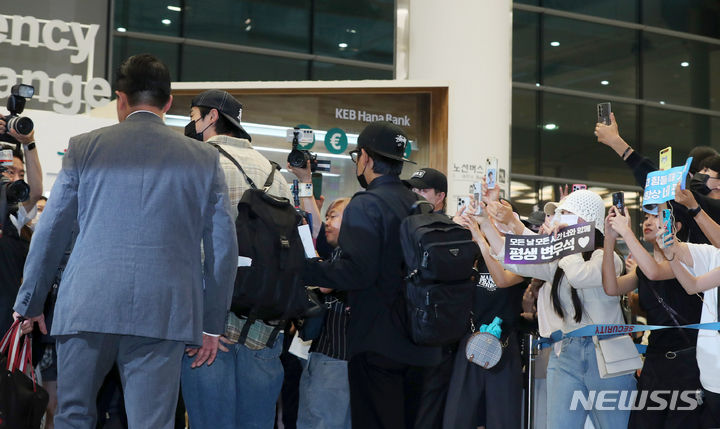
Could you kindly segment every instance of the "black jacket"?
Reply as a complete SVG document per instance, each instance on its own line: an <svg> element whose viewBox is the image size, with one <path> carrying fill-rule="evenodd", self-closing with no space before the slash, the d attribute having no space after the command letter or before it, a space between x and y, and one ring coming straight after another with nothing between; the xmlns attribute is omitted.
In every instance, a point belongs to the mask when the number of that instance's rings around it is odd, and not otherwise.
<svg viewBox="0 0 720 429"><path fill-rule="evenodd" d="M372 181L366 191L355 194L345 209L339 236L339 246L343 251L341 257L331 262L311 261L306 268L305 277L306 284L348 291L348 304L350 308L350 319L348 331L349 356L368 351L375 352L402 363L411 365L434 366L442 360L440 347L423 347L415 345L410 339L405 326L406 312L402 295L403 279L403 262L399 234L400 218L394 213L408 213L418 197L403 185L399 178L390 176L381 176ZM374 192L379 198L366 194Z"/></svg>

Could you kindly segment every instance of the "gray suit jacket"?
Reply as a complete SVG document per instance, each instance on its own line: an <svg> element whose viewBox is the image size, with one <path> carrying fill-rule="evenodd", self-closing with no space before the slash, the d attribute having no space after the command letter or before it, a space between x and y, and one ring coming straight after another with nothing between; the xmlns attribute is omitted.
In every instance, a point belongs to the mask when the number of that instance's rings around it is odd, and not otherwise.
<svg viewBox="0 0 720 429"><path fill-rule="evenodd" d="M185 137L165 126L159 117L149 112L136 112L120 123L72 138L50 198L33 237L24 272L24 280L13 309L27 317L39 316L63 254L71 240L73 225L78 222L79 232L59 289L52 330L53 335L93 332L142 336L201 344L203 332L222 334L237 268L237 246L234 220L230 218L227 190L217 151L210 146ZM201 256L201 239L204 247L204 267Z"/></svg>

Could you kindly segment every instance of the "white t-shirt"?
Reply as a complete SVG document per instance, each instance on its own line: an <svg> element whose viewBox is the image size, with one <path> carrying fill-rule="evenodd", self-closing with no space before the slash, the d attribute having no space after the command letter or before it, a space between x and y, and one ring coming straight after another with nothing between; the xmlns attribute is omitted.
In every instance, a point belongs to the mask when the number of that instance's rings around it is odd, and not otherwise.
<svg viewBox="0 0 720 429"><path fill-rule="evenodd" d="M700 380L703 388L711 392L720 394L720 358L720 333L715 330L698 330L696 357L700 374ZM693 268L685 267L695 276L700 276L720 266L720 249L708 244L697 244L687 243L693 262ZM700 323L718 322L717 287L704 292L703 303Z"/></svg>

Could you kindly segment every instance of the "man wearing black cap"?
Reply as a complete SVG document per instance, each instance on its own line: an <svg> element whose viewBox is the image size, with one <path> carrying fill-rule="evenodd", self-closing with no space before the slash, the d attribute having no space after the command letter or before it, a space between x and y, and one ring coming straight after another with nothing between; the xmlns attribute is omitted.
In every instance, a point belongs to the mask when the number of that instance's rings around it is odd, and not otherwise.
<svg viewBox="0 0 720 429"><path fill-rule="evenodd" d="M392 123L382 121L369 124L358 137L357 149L351 152L359 184L367 191L356 193L345 210L340 231L339 246L343 252L341 257L329 262L311 262L307 267L305 278L307 284L348 291L348 304L351 310L348 332L350 393L352 426L359 428L401 428L413 426L420 401L421 392L407 388L418 367L430 367L438 364L441 358L440 347L420 347L411 341L404 324L405 306L401 291L403 283L402 266L402 253L399 236L400 223L418 198L398 179L405 161L412 162L403 157L408 141L403 130Z"/></svg>
<svg viewBox="0 0 720 429"><path fill-rule="evenodd" d="M182 377L183 396L192 428L272 427L274 423L276 402L283 382L283 368L279 357L283 342L283 333L279 334L272 347L265 347L277 321L256 321L243 344L237 342L245 320L228 311L225 332L220 338L220 346L215 365L193 368L192 350L183 358ZM186 126L185 134L198 140L212 144L221 152L220 161L227 183L232 220L237 219L237 205L243 194L249 187L244 176L229 157L235 159L254 183L264 183L273 168L268 160L251 146L250 137L240 124L242 106L229 92L218 90L208 90L195 97L192 101L190 116L192 121ZM273 195L292 199L289 187L282 175L276 174L268 192Z"/></svg>
<svg viewBox="0 0 720 429"><path fill-rule="evenodd" d="M413 173L410 179L403 182L415 193L422 196L428 201L434 205L435 211L440 212L444 212L446 208L447 184L447 177L441 172L435 169L429 168L423 168Z"/></svg>

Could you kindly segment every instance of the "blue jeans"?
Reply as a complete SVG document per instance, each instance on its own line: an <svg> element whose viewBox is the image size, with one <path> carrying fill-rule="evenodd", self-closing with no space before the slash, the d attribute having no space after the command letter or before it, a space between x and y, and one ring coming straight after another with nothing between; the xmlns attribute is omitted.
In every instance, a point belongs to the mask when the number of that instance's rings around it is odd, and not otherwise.
<svg viewBox="0 0 720 429"><path fill-rule="evenodd" d="M347 361L332 358L321 353L311 353L301 378L300 389L299 410L297 424L298 429L347 429L351 428L349 385L347 367Z"/></svg>
<svg viewBox="0 0 720 429"><path fill-rule="evenodd" d="M591 337L566 338L562 341L560 357L551 351L547 372L547 429L582 429L588 414L581 402L577 402L575 411L571 409L574 392L581 392L583 398L588 398L588 391L597 391L596 396L602 391L627 391L626 398L636 389L636 382L632 374L602 379L599 374L593 341ZM612 398L616 399L615 403L605 403L604 406L615 406L613 410L598 410L593 406L589 413L591 419L596 429L614 429L627 427L630 411L617 409L617 400L619 394L613 394ZM598 405L598 401L592 404Z"/></svg>
<svg viewBox="0 0 720 429"><path fill-rule="evenodd" d="M193 429L233 429L237 428L270 429L274 427L276 403L282 387L284 371L279 358L283 343L283 334L279 334L272 348L252 350L241 344L228 345L229 352L219 351L215 362L210 366L205 365L192 370L191 365L194 358L183 357L181 384L183 397L188 413L190 425Z"/></svg>

